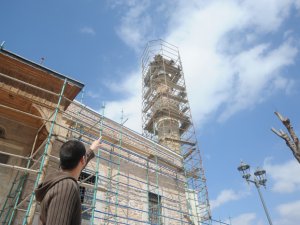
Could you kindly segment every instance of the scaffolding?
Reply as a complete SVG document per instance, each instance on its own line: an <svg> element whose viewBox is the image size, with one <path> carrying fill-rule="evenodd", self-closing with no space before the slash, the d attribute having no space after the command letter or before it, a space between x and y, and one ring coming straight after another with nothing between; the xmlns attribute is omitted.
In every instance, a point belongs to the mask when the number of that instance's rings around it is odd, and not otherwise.
<svg viewBox="0 0 300 225"><path fill-rule="evenodd" d="M1 154L18 160L18 164L0 163L0 167L8 169L13 177L13 181L9 183L10 189L1 208L0 217L1 224L36 224L40 210L40 206L35 200L34 190L43 180L46 175L57 172L59 168L59 148L65 141L76 138L88 146L101 135L104 147L99 148L95 157L83 171L78 182L81 194L83 224L182 224L211 224L203 210L204 206L202 197L207 200L206 196L202 195L204 178L195 163L200 163L194 152L190 153L186 151L180 154L125 127L121 118L121 124L111 120L104 116L104 106L101 115L82 103L66 97L64 88L74 85L74 81L66 77L60 77L58 92L51 91L4 73L0 71L0 94L6 93L10 96L22 96L22 100L30 103L36 108L48 113L38 115L35 110L25 111L15 106L0 102L0 118L6 118L6 114L34 119L39 121L39 125L36 129L30 153L26 155L13 153L0 150Z"/></svg>
<svg viewBox="0 0 300 225"><path fill-rule="evenodd" d="M186 204L189 205L189 212L195 216L191 220L196 224L211 220L211 216L205 177L201 156L197 141L187 94L183 70L179 52L176 47L162 40L155 40L148 43L142 56L142 79L143 87L142 92L143 98L142 115L144 135L150 138L154 138L161 144L167 147L171 150L182 156L183 166L183 171L186 181L185 186L185 190L188 201Z"/></svg>

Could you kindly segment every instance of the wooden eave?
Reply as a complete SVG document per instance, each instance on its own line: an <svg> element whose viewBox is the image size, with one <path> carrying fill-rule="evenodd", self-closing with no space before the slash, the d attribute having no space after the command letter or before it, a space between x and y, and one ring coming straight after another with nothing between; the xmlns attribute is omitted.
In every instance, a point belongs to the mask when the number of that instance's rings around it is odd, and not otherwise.
<svg viewBox="0 0 300 225"><path fill-rule="evenodd" d="M40 90L35 89L29 86L33 85L44 89L58 94L60 93L65 79L69 80L65 88L64 95L66 98L72 101L74 99L84 86L83 84L68 77L35 63L28 60L5 50L1 49L0 52L0 73L27 83L30 85L21 84L15 81L10 80L0 75L0 82L10 85L23 91L25 91L51 102L57 102L57 97L49 93L44 92ZM66 109L70 103L69 101L63 101L62 104L64 107Z"/></svg>

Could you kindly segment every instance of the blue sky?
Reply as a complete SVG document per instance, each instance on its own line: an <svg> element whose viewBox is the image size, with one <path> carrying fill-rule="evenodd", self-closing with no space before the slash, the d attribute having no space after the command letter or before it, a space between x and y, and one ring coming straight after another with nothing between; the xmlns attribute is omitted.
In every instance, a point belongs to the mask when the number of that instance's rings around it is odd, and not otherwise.
<svg viewBox="0 0 300 225"><path fill-rule="evenodd" d="M96 110L100 108L102 101L106 101L106 115L118 121L123 107L127 120L126 125L139 131L141 127L141 78L140 57L144 46L149 40L161 38L179 47L194 120L196 126L206 172L208 189L214 218L226 220L230 216L233 225L265 225L267 222L254 187L244 183L236 169L242 159L254 167L262 166L267 170L268 176L267 188L263 193L274 224L294 225L300 222L300 167L283 141L274 135L270 130L272 126L279 129L283 127L273 113L276 109L292 120L296 132L300 135L300 80L299 75L300 55L300 0L283 0L205 0L193 1L167 0L163 1L137 0L105 0L51 1L45 2L33 1L6 1L1 4L1 18L0 41L6 41L5 48L38 63L41 57L45 58L44 65L80 81L86 85L83 102Z"/></svg>

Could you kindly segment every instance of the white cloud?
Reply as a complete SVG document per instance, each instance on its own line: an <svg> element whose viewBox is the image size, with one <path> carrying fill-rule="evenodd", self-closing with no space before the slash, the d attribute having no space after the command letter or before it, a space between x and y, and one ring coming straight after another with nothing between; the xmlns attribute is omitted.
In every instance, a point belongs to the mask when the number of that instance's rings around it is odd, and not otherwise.
<svg viewBox="0 0 300 225"><path fill-rule="evenodd" d="M128 45L134 49L139 50L144 44L145 36L150 34L151 26L151 17L145 13L150 4L150 0L131 0L131 1L120 3L120 2L116 5L125 5L127 13L122 17L120 26L116 28L117 33L122 40Z"/></svg>
<svg viewBox="0 0 300 225"><path fill-rule="evenodd" d="M86 94L88 97L96 99L100 97L101 96L97 93L93 91L90 90L86 92Z"/></svg>
<svg viewBox="0 0 300 225"><path fill-rule="evenodd" d="M295 1L270 0L266 1L254 0L241 1L235 0L223 1L219 0L211 1L173 1L168 3L173 10L167 12L168 21L161 21L154 25L154 19L149 12L149 1L138 1L132 0L127 6L128 10L121 20L118 32L121 39L129 46L137 50L152 37L154 27L167 23L168 29L161 35L167 41L178 46L183 64L190 103L192 109L193 117L200 127L211 118L216 117L218 121L224 121L241 111L249 109L266 100L276 92L288 89L287 93L292 93L294 86L292 80L286 77L282 69L293 64L298 52L297 46L293 42L293 33L286 35L281 35L278 31L291 12L291 8L295 5ZM141 93L140 89L134 93L125 88L130 93L129 97L120 100L121 105L133 106L135 100L140 99ZM141 85L141 73L137 76L130 76L120 86L131 86L131 82ZM271 39L262 41L266 34L281 36L282 41L274 44ZM140 106L130 112L140 117ZM136 120L134 127L141 127L140 120ZM165 6L161 5L156 11L162 10ZM118 100L113 104L118 107Z"/></svg>
<svg viewBox="0 0 300 225"><path fill-rule="evenodd" d="M85 26L87 27L82 27L80 30L81 33L86 34L93 36L97 34L96 33L95 30L91 27Z"/></svg>
<svg viewBox="0 0 300 225"><path fill-rule="evenodd" d="M141 75L139 71L140 70L131 72L125 80L118 81L114 81L106 84L112 91L122 93L127 93L131 95L129 96L137 95L137 93L141 93L141 88L142 90L141 83Z"/></svg>
<svg viewBox="0 0 300 225"><path fill-rule="evenodd" d="M219 118L220 121L224 121L239 111L249 108L262 101L261 97L268 86L272 84L276 78L282 76L281 69L293 63L297 50L294 46L291 40L285 40L278 46L272 46L271 42L253 44L249 46L244 39L245 35L249 34L257 38L262 36L263 28L265 28L264 20L273 21L274 24L269 24L270 29L275 30L286 16L286 13L280 13L285 7L275 1L271 8L277 6L276 9L268 10L261 19L254 16L261 11L257 9L264 6L255 0L258 6L250 9L247 4L250 4L248 0L238 3L238 1L212 1L212 3L208 4L203 7L201 3L192 5L183 4L173 21L176 25L176 29L171 29L170 34L166 37L168 41L179 46L184 68L191 105L195 119L200 122L207 121L208 117L221 108L223 109ZM288 5L288 1L281 1ZM259 30L254 33L253 29ZM276 91L274 87L272 92Z"/></svg>
<svg viewBox="0 0 300 225"><path fill-rule="evenodd" d="M212 200L210 200L211 208L212 210L216 208L221 206L222 205L231 201L238 200L245 196L246 194L247 193L235 192L234 190L228 189L226 190L222 190L220 194L218 195L216 199Z"/></svg>
<svg viewBox="0 0 300 225"><path fill-rule="evenodd" d="M274 225L292 225L299 224L300 218L300 213L299 215L300 207L300 200L296 200L296 201L286 203L278 205L276 208L276 214L271 217L272 221ZM267 222L267 218L263 214L264 218L258 219L256 214L254 213L244 213L242 214L234 217L229 221L230 220L225 221L233 225L264 225L268 224Z"/></svg>
<svg viewBox="0 0 300 225"><path fill-rule="evenodd" d="M300 9L300 0L296 0L296 6L299 11Z"/></svg>
<svg viewBox="0 0 300 225"><path fill-rule="evenodd" d="M266 0L263 1L259 0L249 0L244 2L243 7L250 13L248 18L251 23L261 32L267 32L276 30L282 23L287 17L289 15L291 8L295 2L294 0L286 0L282 1Z"/></svg>
<svg viewBox="0 0 300 225"><path fill-rule="evenodd" d="M256 218L256 214L254 213L245 213L243 214L242 214L231 219L231 224L236 225L258 225L258 223L255 223Z"/></svg>
<svg viewBox="0 0 300 225"><path fill-rule="evenodd" d="M109 87L116 92L122 93L126 93L130 96L122 100L113 101L106 103L106 113L107 117L112 119L120 123L121 114L122 109L123 110L125 119L128 119L124 125L132 129L141 133L141 96L136 93L141 93L141 82L139 78L140 75L139 72L133 72L124 82L114 83L109 83Z"/></svg>
<svg viewBox="0 0 300 225"><path fill-rule="evenodd" d="M280 76L280 69L293 63L294 58L297 53L297 51L288 40L276 49L275 49L270 51L270 46L263 44L256 46L252 49L243 52L234 57L232 65L236 68L232 71L236 76L236 84L232 87L235 93L232 93L227 102L227 106L221 115L220 120L227 119L238 111L245 109L265 100L265 97L270 97L267 95L279 89L284 90L287 86L287 78L285 83L281 82L280 86L277 81L285 79Z"/></svg>
<svg viewBox="0 0 300 225"><path fill-rule="evenodd" d="M298 200L296 201L282 204L277 207L277 211L280 217L280 219L276 220L275 223L277 225L283 225L281 224L288 225L292 225L299 224L300 218L300 200Z"/></svg>
<svg viewBox="0 0 300 225"><path fill-rule="evenodd" d="M300 168L299 163L295 160L291 160L282 164L277 164L279 165L272 164L270 160L268 158L265 162L264 168L265 168L267 172L269 177L271 178L273 183L272 190L272 191L280 193L292 193L298 191L300 191L300 176L297 176L297 174L300 174Z"/></svg>
<svg viewBox="0 0 300 225"><path fill-rule="evenodd" d="M105 114L107 117L112 119L117 122L121 122L121 112L123 109L124 116L124 120L128 119L124 125L140 133L141 133L141 121L138 121L138 118L141 118L141 101L139 96L134 96L134 97L127 99L123 101L112 101L107 103L106 107Z"/></svg>
<svg viewBox="0 0 300 225"><path fill-rule="evenodd" d="M296 84L294 80L285 78L283 77L277 77L274 81L271 87L271 91L273 89L277 90L275 89L286 91L284 92L288 95L291 95L296 92L295 87Z"/></svg>

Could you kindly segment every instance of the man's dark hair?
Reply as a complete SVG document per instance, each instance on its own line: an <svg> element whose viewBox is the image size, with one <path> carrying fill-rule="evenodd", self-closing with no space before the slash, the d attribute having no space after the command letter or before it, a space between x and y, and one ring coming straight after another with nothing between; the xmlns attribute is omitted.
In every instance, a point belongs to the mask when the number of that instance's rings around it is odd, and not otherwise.
<svg viewBox="0 0 300 225"><path fill-rule="evenodd" d="M83 156L86 154L86 150L84 144L81 142L77 140L69 140L62 145L60 151L60 165L63 170L71 170L75 168L78 164L82 156Z"/></svg>

